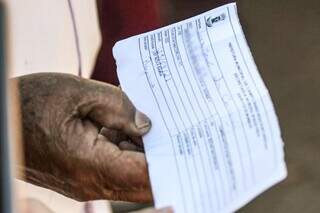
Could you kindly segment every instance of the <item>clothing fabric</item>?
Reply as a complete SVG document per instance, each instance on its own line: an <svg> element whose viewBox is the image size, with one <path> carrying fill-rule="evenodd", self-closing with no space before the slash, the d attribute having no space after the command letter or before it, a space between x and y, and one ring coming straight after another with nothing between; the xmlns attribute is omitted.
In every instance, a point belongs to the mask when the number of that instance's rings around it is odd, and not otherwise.
<svg viewBox="0 0 320 213"><path fill-rule="evenodd" d="M14 77L33 73L46 72L59 72L80 75L86 78L90 77L93 68L95 64L95 60L101 44L101 37L97 13L96 0L30 0L26 1L16 0L5 0L7 19L7 34L8 62L9 76Z"/></svg>
<svg viewBox="0 0 320 213"><path fill-rule="evenodd" d="M102 45L92 77L94 79L110 83L118 86L119 82L116 73L116 65L112 53L112 48L117 41L134 35L158 28L160 25L159 0L150 0L146 1L140 0L103 0L98 2L100 27L102 38Z"/></svg>

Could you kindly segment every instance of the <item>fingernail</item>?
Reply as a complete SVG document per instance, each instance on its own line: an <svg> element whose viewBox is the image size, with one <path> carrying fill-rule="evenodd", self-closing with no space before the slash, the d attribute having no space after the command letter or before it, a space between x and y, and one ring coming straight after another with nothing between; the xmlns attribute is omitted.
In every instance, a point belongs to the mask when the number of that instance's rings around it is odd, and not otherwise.
<svg viewBox="0 0 320 213"><path fill-rule="evenodd" d="M151 122L149 118L144 114L138 111L136 111L135 118L135 123L137 127L140 131L143 135L144 134L148 132L151 126Z"/></svg>
<svg viewBox="0 0 320 213"><path fill-rule="evenodd" d="M170 207L165 207L167 208L158 209L157 212L158 213L174 213L173 209Z"/></svg>

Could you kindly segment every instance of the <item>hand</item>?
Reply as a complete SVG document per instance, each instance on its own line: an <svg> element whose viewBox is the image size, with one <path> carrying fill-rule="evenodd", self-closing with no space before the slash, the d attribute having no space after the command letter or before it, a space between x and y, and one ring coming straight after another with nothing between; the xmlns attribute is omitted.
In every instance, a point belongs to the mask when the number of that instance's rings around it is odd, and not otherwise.
<svg viewBox="0 0 320 213"><path fill-rule="evenodd" d="M141 136L150 130L151 124L149 119L135 108L125 94L118 88L110 85L65 74L44 73L25 76L12 80L12 82L17 81L20 93L24 146L25 164L17 166L24 171L28 182L50 189L80 201L103 199L143 202L153 201L147 171L147 167L144 154L140 152L124 150L128 148L134 150L141 145Z"/></svg>

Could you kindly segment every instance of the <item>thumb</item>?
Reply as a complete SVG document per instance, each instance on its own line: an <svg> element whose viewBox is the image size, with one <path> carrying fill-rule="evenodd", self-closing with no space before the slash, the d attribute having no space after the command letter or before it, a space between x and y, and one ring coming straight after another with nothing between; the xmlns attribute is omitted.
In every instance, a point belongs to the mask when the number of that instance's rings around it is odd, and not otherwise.
<svg viewBox="0 0 320 213"><path fill-rule="evenodd" d="M128 135L133 136L141 136L148 132L151 127L151 122L149 118L144 114L136 109L125 93L119 88L112 85L99 82L91 80L82 80L86 81L83 99L84 104L80 108L81 113L86 115L89 119L98 124L105 127L122 131Z"/></svg>

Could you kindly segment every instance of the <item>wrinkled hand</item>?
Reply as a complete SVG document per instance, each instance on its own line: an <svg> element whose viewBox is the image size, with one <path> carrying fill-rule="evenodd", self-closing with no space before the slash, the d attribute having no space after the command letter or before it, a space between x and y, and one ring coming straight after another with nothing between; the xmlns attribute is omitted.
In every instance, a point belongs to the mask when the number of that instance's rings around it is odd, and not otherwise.
<svg viewBox="0 0 320 213"><path fill-rule="evenodd" d="M67 196L81 201L99 199L119 200L141 202L152 202L152 197L144 153L134 151L128 151L128 149L135 150L137 146L141 145L141 136L150 130L151 124L149 119L143 114L137 111L126 95L119 88L103 83L79 78L71 75L42 73L20 77L11 81L17 81L19 86L23 126L25 164L17 166L24 171L28 182L54 190Z"/></svg>

